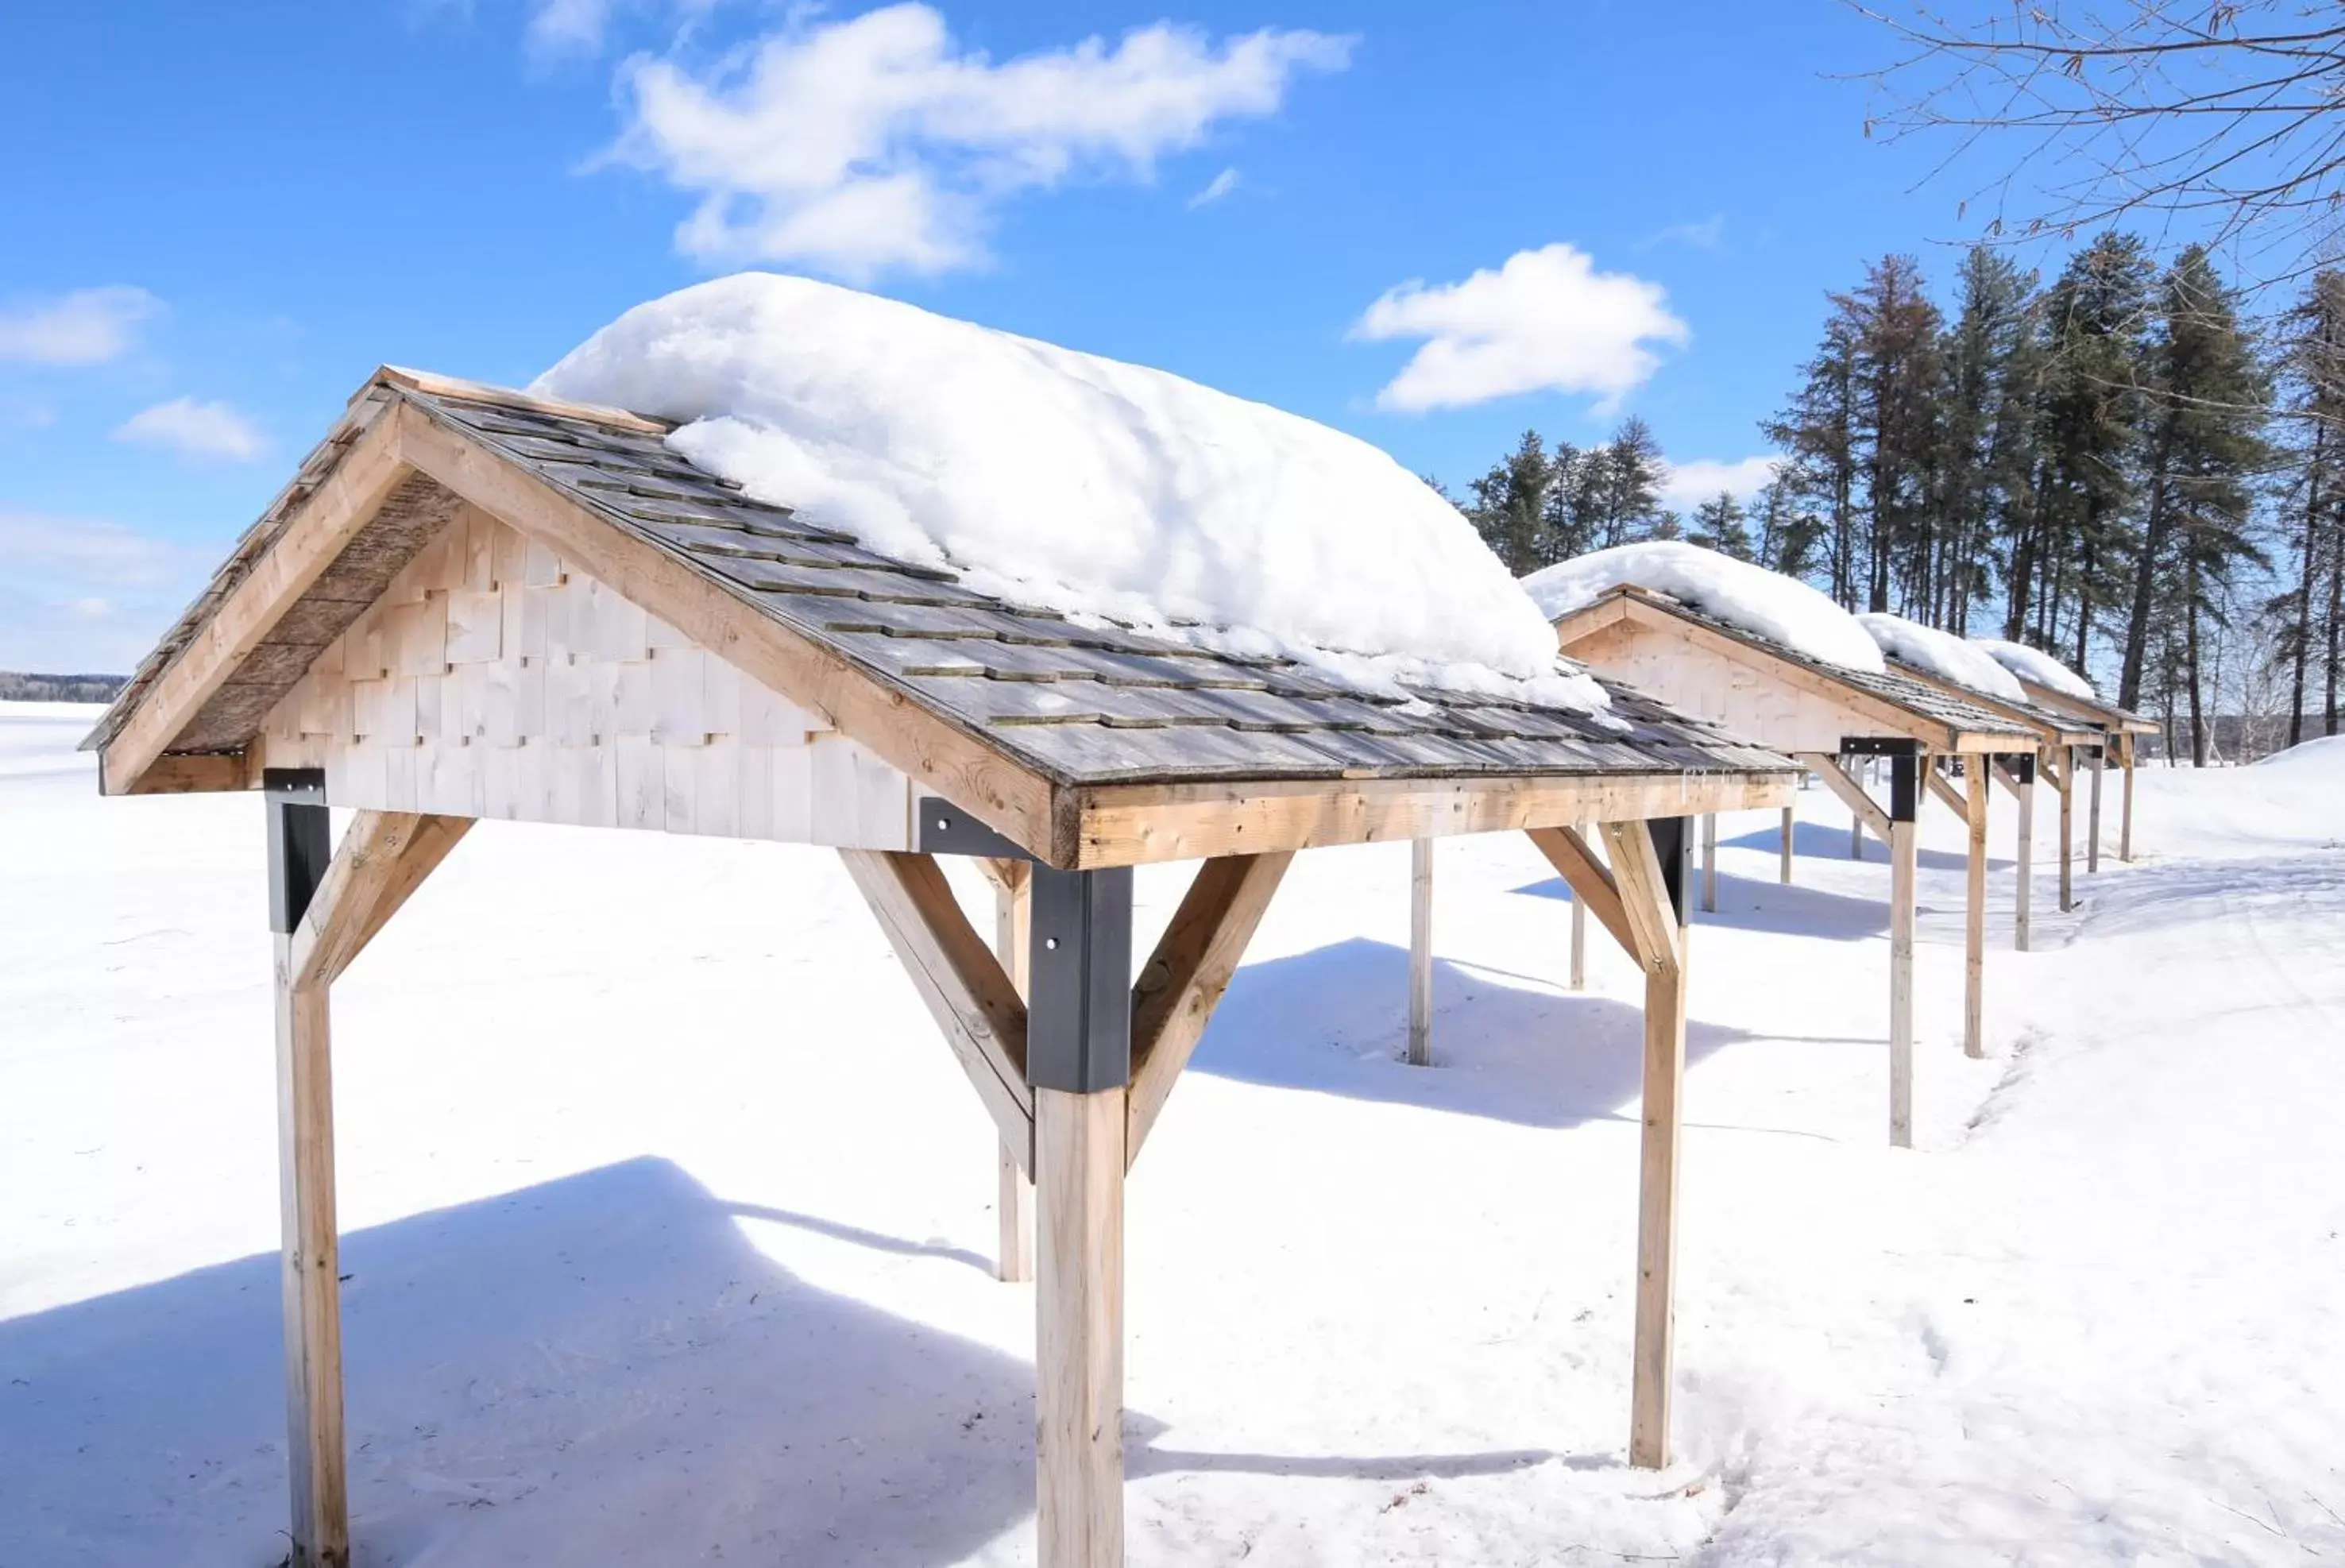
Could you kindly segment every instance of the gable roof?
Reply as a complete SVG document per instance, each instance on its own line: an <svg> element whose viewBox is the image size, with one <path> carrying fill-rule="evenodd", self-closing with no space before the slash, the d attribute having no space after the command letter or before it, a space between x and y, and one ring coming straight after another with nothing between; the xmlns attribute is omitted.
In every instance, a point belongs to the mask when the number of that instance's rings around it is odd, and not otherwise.
<svg viewBox="0 0 2345 1568"><path fill-rule="evenodd" d="M1884 660L1896 675L1940 690L2000 716L2038 728L2057 744L2096 744L2103 727L2096 723L2046 707L2033 701L2015 702L1910 663L1884 652Z"/></svg>
<svg viewBox="0 0 2345 1568"><path fill-rule="evenodd" d="M1568 641L1575 623L1590 631L1625 614L1668 617L1703 632L1732 641L1767 658L1792 666L1817 679L1840 685L1863 699L1898 710L1919 723L1943 730L1954 750L1999 750L1996 741L2010 740L2010 750L2033 749L2034 729L1957 692L1894 666L1879 673L1826 663L1792 647L1705 612L1673 597L1629 582L1608 588L1595 602L1558 618L1558 632Z"/></svg>
<svg viewBox="0 0 2345 1568"><path fill-rule="evenodd" d="M2032 703L2056 714L2068 715L2106 731L2121 735L2162 733L2162 726L2157 721L2096 698L2081 698L2017 675Z"/></svg>
<svg viewBox="0 0 2345 1568"><path fill-rule="evenodd" d="M1779 774L1792 764L1631 692L1613 687L1615 727L1586 713L1462 692L1420 689L1408 701L1349 692L1293 662L1204 652L1112 623L1086 624L971 590L950 572L895 561L788 509L755 501L668 449L661 421L388 369L362 387L346 415L132 678L86 744L115 748L151 705L150 734L125 749L126 776L165 756L241 752L279 697L467 500L530 531L530 510L580 532L572 542L617 553L706 604L716 589L729 616L744 608L813 663L825 689L784 693L827 711L866 687L885 710L949 731L1048 788L1275 781ZM341 505L342 530L313 546L297 524ZM740 662L749 651L736 620L714 651ZM989 803L929 777L922 781L983 815ZM957 784L985 764L964 747ZM262 604L278 575L287 578L284 603ZM110 792L140 787L135 776L107 777ZM852 714L833 713L842 731L860 740Z"/></svg>

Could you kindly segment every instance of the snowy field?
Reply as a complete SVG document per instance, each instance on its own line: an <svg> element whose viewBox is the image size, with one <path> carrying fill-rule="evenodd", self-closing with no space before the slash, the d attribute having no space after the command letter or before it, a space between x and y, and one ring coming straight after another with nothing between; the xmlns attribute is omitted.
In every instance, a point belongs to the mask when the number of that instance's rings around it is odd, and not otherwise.
<svg viewBox="0 0 2345 1568"><path fill-rule="evenodd" d="M1961 1058L1960 824L1941 808L1924 817L1916 1150L1885 1147L1886 863L1848 861L1846 814L1819 790L1802 794L1799 886L1776 885L1772 814L1725 822L1721 910L1694 930L1675 1470L1625 1468L1639 987L1598 928L1586 995L1560 989L1568 905L1519 838L1445 843L1437 884L1436 1067L1403 1067L1408 856L1400 846L1313 853L1300 861L1132 1181L1129 1222L1129 1531L1134 1563L2291 1563L2345 1557L2345 746L2278 764L2199 775L2143 773L2137 866L2106 865L2065 918L2047 867L2036 890L2038 952L2009 951L2011 804L1996 794L1986 1062ZM362 1564L1015 1563L1030 1560L1030 1290L994 1281L990 1128L834 858L813 850L490 824L475 832L338 986L335 1025L354 1530ZM73 744L96 710L0 704L0 1563L260 1568L284 1549L275 1142L259 804L251 797L101 801ZM1186 871L1141 875L1143 951Z"/></svg>

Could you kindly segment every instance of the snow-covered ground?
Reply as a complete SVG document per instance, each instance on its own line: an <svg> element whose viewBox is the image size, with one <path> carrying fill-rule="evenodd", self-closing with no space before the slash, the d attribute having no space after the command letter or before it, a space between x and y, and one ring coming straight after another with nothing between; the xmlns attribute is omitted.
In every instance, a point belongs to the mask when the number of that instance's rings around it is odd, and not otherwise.
<svg viewBox="0 0 2345 1568"><path fill-rule="evenodd" d="M1596 932L1587 995L1559 989L1568 908L1534 851L1505 836L1441 846L1436 1068L1403 1066L1407 855L1396 845L1304 857L1132 1178L1129 1216L1131 1557L1135 1563L2302 1563L2345 1553L2345 755L2141 780L2140 865L2107 867L2067 918L2037 886L2038 952L2008 951L2010 805L1997 796L1987 1062L1960 1057L1959 824L1924 817L1917 1149L1885 1147L1885 864L1847 861L1846 814L1818 791L1802 796L1799 886L1776 886L1771 814L1724 824L1721 910L1694 932L1676 1469L1653 1476L1624 1466L1636 1138L1637 977ZM337 988L337 1066L354 1521L362 1564L1022 1563L1030 1560L1030 1290L993 1281L990 1127L834 860L808 849L484 824ZM100 801L72 746L92 711L0 705L0 1564L265 1564L283 1548L275 1162L259 804L249 797ZM1141 875L1143 946L1180 887L1172 867Z"/></svg>

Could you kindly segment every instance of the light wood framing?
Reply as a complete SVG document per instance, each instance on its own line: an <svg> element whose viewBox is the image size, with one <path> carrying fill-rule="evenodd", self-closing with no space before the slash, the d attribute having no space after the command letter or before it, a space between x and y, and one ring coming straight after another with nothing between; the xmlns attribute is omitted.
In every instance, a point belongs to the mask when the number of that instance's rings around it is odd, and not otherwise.
<svg viewBox="0 0 2345 1568"><path fill-rule="evenodd" d="M1891 1146L1912 1148L1914 1037L1914 977L1918 823L1901 819L1891 824L1889 848L1892 869L1891 919L1891 1015L1889 1093Z"/></svg>
<svg viewBox="0 0 2345 1568"><path fill-rule="evenodd" d="M1038 1229L1036 1462L1040 1568L1120 1568L1122 1563L1123 1203L1128 1111L1123 1089L1084 1094L1036 1089Z"/></svg>
<svg viewBox="0 0 2345 1568"><path fill-rule="evenodd" d="M291 937L292 984L302 987L329 986L335 981L472 825L468 818L362 811L354 814L317 894Z"/></svg>
<svg viewBox="0 0 2345 1568"><path fill-rule="evenodd" d="M291 1514L291 1568L348 1568L350 1552L348 1518L329 994L325 984L298 984L293 936L281 935L275 939L276 1033L280 1185L281 1272Z"/></svg>
<svg viewBox="0 0 2345 1568"><path fill-rule="evenodd" d="M1984 1057L1984 1005L1983 984L1986 860L1990 799L1986 769L1974 761L1965 766L1965 811L1967 833L1965 921L1965 998L1964 1047L1966 1056L1975 1058Z"/></svg>
<svg viewBox="0 0 2345 1568"><path fill-rule="evenodd" d="M1202 866L1135 984L1132 1005L1132 1069L1126 1149L1135 1160L1238 966L1294 856L1291 851L1210 861Z"/></svg>
<svg viewBox="0 0 2345 1568"><path fill-rule="evenodd" d="M1417 839L1411 841L1411 933L1409 975L1409 1012L1406 1059L1413 1066L1429 1065L1433 975L1432 937L1434 840Z"/></svg>
<svg viewBox="0 0 2345 1568"><path fill-rule="evenodd" d="M997 1127L1004 1148L1016 1155L1022 1170L1033 1171L1033 1099L1025 1077L1026 1008L1022 997L995 955L971 926L934 860L926 855L842 849L843 861Z"/></svg>
<svg viewBox="0 0 2345 1568"><path fill-rule="evenodd" d="M1865 789L1831 754L1802 754L1800 759L1851 810L1859 826L1869 829L1886 844L1890 832L1888 814Z"/></svg>
<svg viewBox="0 0 2345 1568"><path fill-rule="evenodd" d="M1022 1282L1033 1279L1034 1221L1032 1184L1016 1149L1003 1142L998 1152L998 1278L1006 1282ZM981 862L996 889L996 956L1020 997L1029 998L1029 956L1031 865L1022 860Z"/></svg>
<svg viewBox="0 0 2345 1568"><path fill-rule="evenodd" d="M1643 963L1639 937L1629 925L1614 877L1577 826L1535 829L1527 835L1572 890L1575 909L1590 911L1625 951ZM1584 953L1584 937L1575 940L1575 972L1579 972ZM1583 973L1574 982L1576 989L1585 984Z"/></svg>

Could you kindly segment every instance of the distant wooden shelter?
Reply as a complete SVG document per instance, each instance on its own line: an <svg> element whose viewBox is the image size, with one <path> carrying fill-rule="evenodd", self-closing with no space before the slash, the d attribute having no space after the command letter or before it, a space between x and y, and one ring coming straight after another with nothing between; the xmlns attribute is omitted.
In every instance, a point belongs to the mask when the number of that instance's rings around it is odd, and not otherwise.
<svg viewBox="0 0 2345 1568"><path fill-rule="evenodd" d="M1008 1273L1026 1176L1036 1187L1039 1561L1048 1568L1091 1568L1122 1561L1123 1182L1294 854L1318 845L1498 831L1528 832L1646 973L1645 1041L1630 1460L1666 1462L1684 993L1685 819L1786 800L1794 765L1625 692L1612 719L1431 689L1406 702L1345 691L1287 662L1238 658L1003 602L937 569L907 565L699 470L666 447L659 420L389 369L377 374L137 675L92 737L107 794L252 790L265 796L275 965L294 1563L348 1563L329 1036L330 985L478 819L523 820L836 845L1000 1133ZM1132 866L1185 858L1204 861L1165 934L1133 977ZM974 855L1002 889L996 951L971 926L937 859ZM338 847L329 842L329 805L358 811ZM1574 824L1601 824L1603 863Z"/></svg>
<svg viewBox="0 0 2345 1568"><path fill-rule="evenodd" d="M1964 1049L1973 1057L1983 1054L1985 900L1989 772L1988 758L2034 755L2038 743L2035 730L1940 688L1893 672L1877 674L1830 664L1639 585L1620 584L1556 622L1561 651L1590 667L1761 745L1797 756L1851 808L1857 821L1891 846L1890 1136L1893 1144L1908 1147L1912 1138L1913 952L1919 798L1937 759L1961 759L1967 784L1960 804L1968 830ZM1844 762L1865 757L1887 758L1892 773L1887 809L1875 802Z"/></svg>
<svg viewBox="0 0 2345 1568"><path fill-rule="evenodd" d="M2101 731L2098 740L2084 752L2090 776L2087 834L2087 871L2096 871L2100 846L2101 781L2106 761L2115 760L2123 771L2119 859L2132 861L2137 747L2139 736L2160 733L2162 727L2156 721L2096 698L2085 698L2018 676L2030 702L2040 708L2079 719ZM2071 769L2076 764L2073 754L2066 760Z"/></svg>

